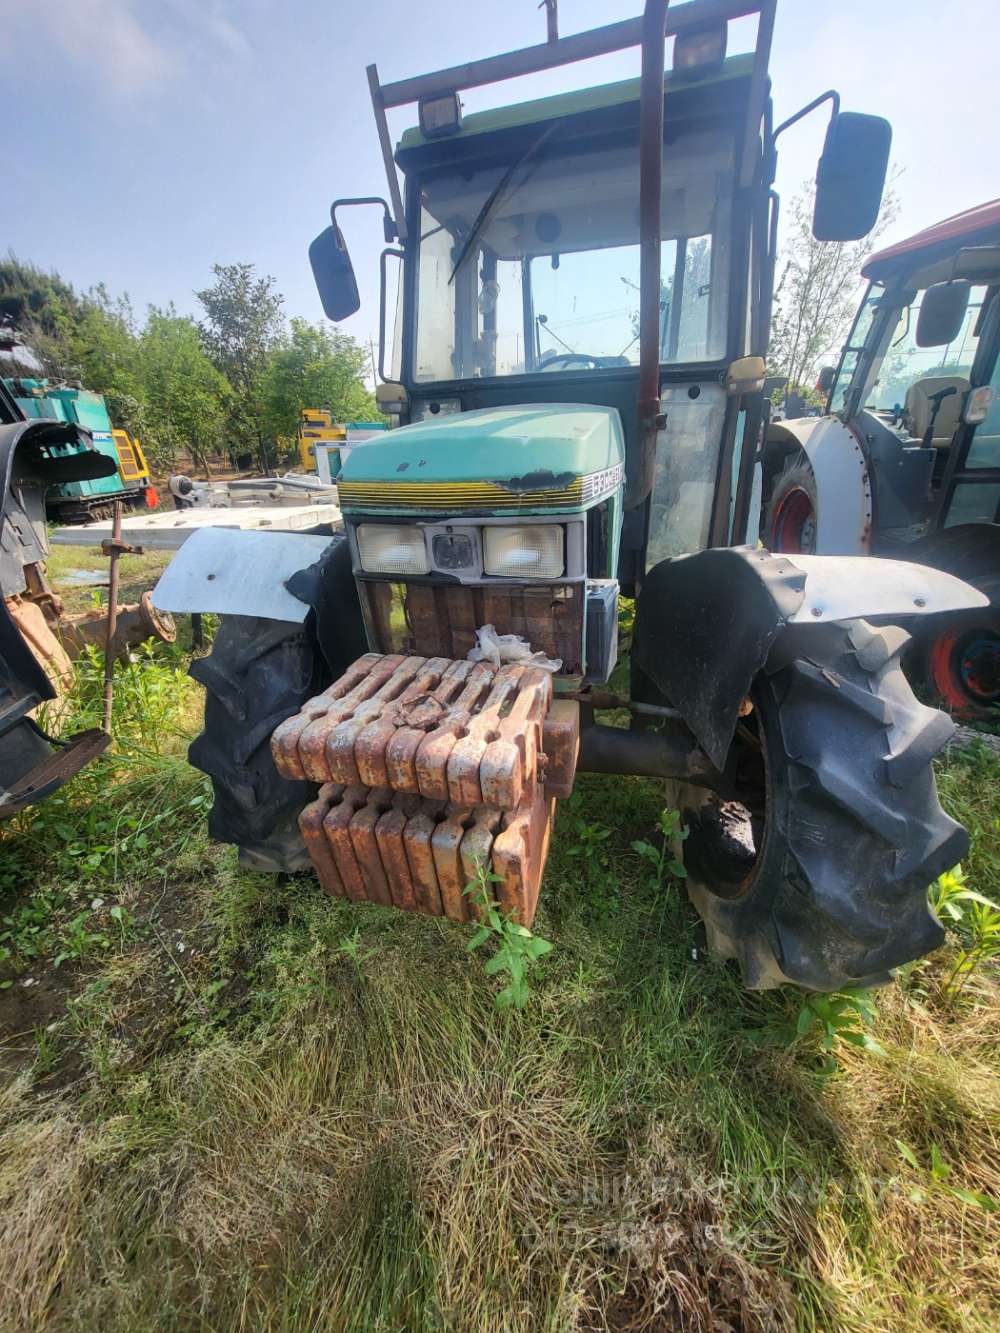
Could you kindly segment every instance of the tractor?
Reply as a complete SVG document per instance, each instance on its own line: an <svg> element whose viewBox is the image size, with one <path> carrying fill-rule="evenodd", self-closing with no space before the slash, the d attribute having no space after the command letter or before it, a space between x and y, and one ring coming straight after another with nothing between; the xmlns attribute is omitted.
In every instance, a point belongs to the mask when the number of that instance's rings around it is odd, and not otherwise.
<svg viewBox="0 0 1000 1333"><path fill-rule="evenodd" d="M170 643L177 633L171 617L155 612L148 591L137 604L117 606L117 575L111 574L108 607L67 616L60 598L47 581L45 563L48 552L46 501L51 491L69 487L72 494L117 476L118 464L106 449L97 448L90 433L73 417L46 413L27 417L5 383L0 380L0 821L53 793L105 749L110 742L109 727L85 729L67 738L55 738L44 732L37 715L43 703L58 714L60 695L72 679L73 661L89 645L105 645L108 674L114 659L151 637Z"/></svg>
<svg viewBox="0 0 1000 1333"><path fill-rule="evenodd" d="M829 396L825 416L810 420L787 420L769 427L764 457L765 508L760 538L772 552L879 555L923 562L962 577L987 595L989 606L925 618L915 635L906 664L911 675L960 717L990 717L1000 700L1000 201L992 201L935 225L870 257L862 272L868 284L838 366L824 369L819 380Z"/></svg>
<svg viewBox="0 0 1000 1333"><path fill-rule="evenodd" d="M160 580L153 599L166 610L221 614L213 649L191 672L206 688L205 725L189 756L213 781L212 835L239 847L241 864L268 872L314 871L330 894L468 922L489 896L511 919L531 927L556 808L580 772L663 778L687 826L686 882L715 952L738 961L748 987L874 985L942 941L942 928L928 908L928 885L963 856L967 834L940 809L930 762L952 734L952 722L916 700L899 666L909 622L941 611L977 608L986 598L947 573L898 561L773 554L747 539L764 411L765 364L776 240L775 140L794 120L773 126L767 70L774 12L773 0L649 0L641 17L388 85L368 74L389 199L338 199L309 254L326 315L344 320L361 304L341 224L349 207L377 207L383 229L379 404L398 426L350 455L338 479L343 534L206 531L191 536ZM842 111L832 92L802 110L832 103L817 179L814 232L827 241L862 237L877 218L892 132L883 118ZM641 47L641 78L464 116L461 91L634 46ZM616 659L618 598L636 599L627 696L606 687ZM754 50L727 56L730 20L756 15ZM392 148L386 110L416 103L418 123ZM387 266L401 266L396 338L386 339Z"/></svg>
<svg viewBox="0 0 1000 1333"><path fill-rule="evenodd" d="M50 521L71 524L112 518L116 500L126 509L139 508L156 509L159 500L139 439L123 429L113 428L103 395L79 388L53 385L46 379L8 378L4 382L24 417L60 420L76 423L86 430L90 448L108 457L116 466L106 475L50 485L46 492L46 513Z"/></svg>

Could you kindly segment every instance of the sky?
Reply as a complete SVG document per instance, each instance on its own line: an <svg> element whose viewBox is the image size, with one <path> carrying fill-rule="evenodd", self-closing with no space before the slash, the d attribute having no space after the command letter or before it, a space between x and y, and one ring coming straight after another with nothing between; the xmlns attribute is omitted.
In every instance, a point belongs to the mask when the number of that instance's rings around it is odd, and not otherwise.
<svg viewBox="0 0 1000 1333"><path fill-rule="evenodd" d="M248 261L275 277L289 314L323 319L307 259L308 242L325 226L333 197L387 192L364 69L374 61L384 83L545 40L545 19L535 0L472 4L467 0L174 0L0 0L5 49L6 179L0 198L0 249L54 270L82 290L101 281L114 293L128 292L137 309L173 301L181 312L198 314L194 292L212 282L211 264ZM1000 6L991 0L849 0L779 0L771 69L776 124L830 86L839 89L843 109L881 114L892 120L901 212L885 243L1000 194L990 136L1000 107L992 58L1000 32ZM638 49L463 95L466 112L633 75L640 68ZM362 297L362 309L341 327L364 341L377 330L380 221L375 209L349 214L345 228ZM781 136L777 188L787 200L813 174L826 124L822 111ZM642 1L560 0L562 36L640 13ZM729 52L747 48L753 21L743 20L731 27ZM415 108L391 113L394 139L415 117Z"/></svg>

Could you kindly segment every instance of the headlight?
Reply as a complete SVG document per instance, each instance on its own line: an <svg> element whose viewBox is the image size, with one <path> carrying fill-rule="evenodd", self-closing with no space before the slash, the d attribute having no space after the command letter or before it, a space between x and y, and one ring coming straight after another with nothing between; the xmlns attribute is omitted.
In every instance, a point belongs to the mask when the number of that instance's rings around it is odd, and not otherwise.
<svg viewBox="0 0 1000 1333"><path fill-rule="evenodd" d="M564 534L561 525L532 526L485 526L484 531L484 572L488 575L516 578L556 578L563 574L564 566Z"/></svg>
<svg viewBox="0 0 1000 1333"><path fill-rule="evenodd" d="M366 572L384 574L406 574L423 575L428 573L429 566L423 530L415 526L402 526L382 524L360 524L356 531L361 568Z"/></svg>

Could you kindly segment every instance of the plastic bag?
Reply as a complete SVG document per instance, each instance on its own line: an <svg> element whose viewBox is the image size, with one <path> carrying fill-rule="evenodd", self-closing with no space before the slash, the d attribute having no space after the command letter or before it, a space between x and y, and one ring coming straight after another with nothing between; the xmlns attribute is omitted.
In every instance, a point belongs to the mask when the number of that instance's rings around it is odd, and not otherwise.
<svg viewBox="0 0 1000 1333"><path fill-rule="evenodd" d="M497 668L506 662L533 666L554 673L562 668L562 659L550 659L540 652L535 652L523 638L514 634L499 635L491 623L476 629L477 645L466 654L469 661L485 661Z"/></svg>

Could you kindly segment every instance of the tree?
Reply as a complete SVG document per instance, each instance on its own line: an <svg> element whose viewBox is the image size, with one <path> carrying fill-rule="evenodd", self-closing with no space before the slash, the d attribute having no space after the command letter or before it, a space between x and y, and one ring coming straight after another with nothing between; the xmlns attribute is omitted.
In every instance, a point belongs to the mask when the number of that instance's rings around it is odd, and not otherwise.
<svg viewBox="0 0 1000 1333"><path fill-rule="evenodd" d="M272 354L283 332L283 297L274 290L275 279L271 276L257 277L254 264L213 265L214 285L195 294L205 311L205 320L199 327L204 346L216 368L227 380L233 391L228 413L232 452L240 454L242 442L256 450L262 470L267 473L273 463L274 452L263 423L263 382Z"/></svg>
<svg viewBox="0 0 1000 1333"><path fill-rule="evenodd" d="M781 275L775 290L768 370L788 377L788 389L803 392L810 390L822 365L836 359L847 333L855 307L860 270L879 237L900 211L894 191L887 190L879 217L872 231L860 241L843 243L817 241L811 232L815 185L808 183L790 203L790 220L782 247Z"/></svg>
<svg viewBox="0 0 1000 1333"><path fill-rule="evenodd" d="M377 419L377 403L361 377L369 354L349 335L293 317L289 337L272 355L263 388L264 417L267 428L274 437L294 437L301 407L327 407L338 420Z"/></svg>
<svg viewBox="0 0 1000 1333"><path fill-rule="evenodd" d="M188 449L197 467L209 471L209 455L219 449L232 392L228 382L212 363L204 349L198 329L193 320L182 316L170 305L164 310L151 305L139 343L139 365L152 426L149 441L153 458L160 467L167 469L182 449Z"/></svg>

